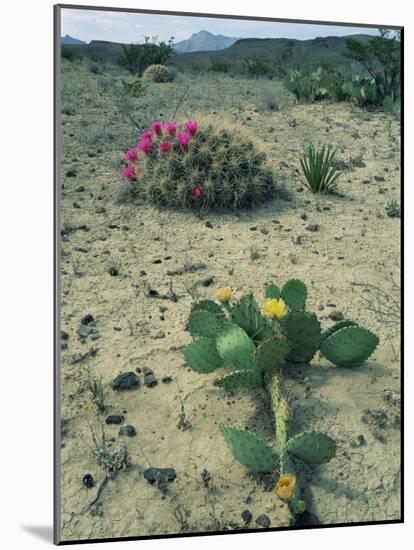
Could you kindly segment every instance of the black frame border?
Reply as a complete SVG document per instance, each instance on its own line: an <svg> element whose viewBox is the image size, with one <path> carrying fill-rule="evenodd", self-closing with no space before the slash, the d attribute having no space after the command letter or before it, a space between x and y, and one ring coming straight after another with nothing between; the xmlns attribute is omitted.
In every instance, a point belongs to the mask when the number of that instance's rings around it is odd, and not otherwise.
<svg viewBox="0 0 414 550"><path fill-rule="evenodd" d="M53 368L54 394L53 399L54 407L53 468L54 466L53 507L53 544L58 545L67 545L127 541L133 541L212 536L218 535L247 534L288 531L386 525L404 523L404 505L405 495L404 472L404 425L404 259L404 152L405 148L404 133L404 26L347 22L293 19L193 12L187 12L66 4L54 4L53 9L53 61L54 79L53 88L54 104L53 127L54 134L53 143L53 171L54 175L53 190L54 217L53 221L54 233L53 237L54 293L53 307L54 311L54 363ZM307 24L330 26L377 28L385 28L400 31L401 71L400 159L401 220L400 225L401 293L400 380L401 400L401 433L400 456L401 472L400 519L392 520L330 524L326 525L277 527L265 529L257 529L168 534L148 536L136 536L72 540L68 541L61 540L60 441L61 402L60 351L61 340L60 329L60 250L61 243L60 232L60 130L61 126L60 109L61 31L61 9L120 12L162 15L246 20L272 22Z"/></svg>

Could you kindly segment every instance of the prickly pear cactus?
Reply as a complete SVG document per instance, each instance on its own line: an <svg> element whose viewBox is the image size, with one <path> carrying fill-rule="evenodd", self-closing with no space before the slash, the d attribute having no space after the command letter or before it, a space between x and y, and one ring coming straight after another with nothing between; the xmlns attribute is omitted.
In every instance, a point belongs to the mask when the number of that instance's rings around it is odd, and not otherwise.
<svg viewBox="0 0 414 550"><path fill-rule="evenodd" d="M354 325L341 328L322 341L320 350L322 354L334 364L341 367L355 367L360 365L369 358L379 343L378 337L368 330Z"/></svg>
<svg viewBox="0 0 414 550"><path fill-rule="evenodd" d="M336 445L335 441L325 434L313 431L305 431L289 439L286 445L286 450L297 458L309 464L322 464L328 461L335 456L336 450Z"/></svg>
<svg viewBox="0 0 414 550"><path fill-rule="evenodd" d="M308 431L291 436L292 414L283 384L282 371L288 373L290 363L309 363L319 348L323 356L339 366L357 366L370 357L378 343L378 338L368 330L361 328L353 321L340 321L322 333L320 322L314 314L305 311L307 292L306 286L301 280L291 279L280 288L272 283L265 287L263 307L259 306L251 292L244 295L237 301L233 299L233 290L229 287L219 289L216 296L219 303L209 300L198 301L193 306L186 327L193 339L184 352L186 362L194 371L207 374L222 368L230 367L230 371L219 376L213 383L216 387L233 392L239 389L250 388L268 393L275 422L275 435L274 450L255 434L247 430L227 425L220 426L224 438L234 458L250 470L268 472L278 469L280 476L274 491L283 501L287 502L292 513L297 514L304 512L306 506L301 497L301 487L296 474L296 459L311 464L322 464L335 457L336 447L335 441L323 433Z"/></svg>
<svg viewBox="0 0 414 550"><path fill-rule="evenodd" d="M277 466L278 462L278 458L276 454L262 439L252 432L226 425L222 425L221 430L228 446L236 460L252 471L272 472Z"/></svg>

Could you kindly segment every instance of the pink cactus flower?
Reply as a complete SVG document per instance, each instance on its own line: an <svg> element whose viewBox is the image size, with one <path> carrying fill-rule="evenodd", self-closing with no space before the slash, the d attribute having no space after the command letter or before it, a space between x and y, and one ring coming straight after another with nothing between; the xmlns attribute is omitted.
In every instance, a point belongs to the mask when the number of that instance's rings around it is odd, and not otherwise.
<svg viewBox="0 0 414 550"><path fill-rule="evenodd" d="M132 161L136 161L138 158L138 152L137 148L132 148L126 152L124 156L125 160L132 162Z"/></svg>
<svg viewBox="0 0 414 550"><path fill-rule="evenodd" d="M175 137L177 129L177 125L174 121L170 121L165 124L166 133L167 132L171 137Z"/></svg>
<svg viewBox="0 0 414 550"><path fill-rule="evenodd" d="M193 121L187 120L188 121L184 122L184 127L191 136L192 138L196 133L198 128L198 124L194 119Z"/></svg>
<svg viewBox="0 0 414 550"><path fill-rule="evenodd" d="M134 165L130 164L127 165L129 166L127 166L122 169L122 176L127 179L131 180L135 180L136 178L136 171Z"/></svg>
<svg viewBox="0 0 414 550"><path fill-rule="evenodd" d="M160 143L160 149L163 153L167 153L170 151L171 147L171 143L168 141L164 141Z"/></svg>
<svg viewBox="0 0 414 550"><path fill-rule="evenodd" d="M154 133L158 136L160 136L162 135L163 127L163 123L160 121L155 121L151 124L151 128Z"/></svg>
<svg viewBox="0 0 414 550"><path fill-rule="evenodd" d="M197 184L193 186L191 190L192 197L195 199L200 199L203 197L204 193L202 186L199 184Z"/></svg>
<svg viewBox="0 0 414 550"><path fill-rule="evenodd" d="M191 135L187 132L180 132L177 137L177 139L180 145L183 150L187 150L188 148L189 143L191 140Z"/></svg>
<svg viewBox="0 0 414 550"><path fill-rule="evenodd" d="M143 140L147 139L151 140L153 136L153 134L152 130L148 130L142 133L141 140Z"/></svg>
<svg viewBox="0 0 414 550"><path fill-rule="evenodd" d="M150 153L152 146L152 141L147 136L146 138L142 138L138 145L138 148L146 155L148 155Z"/></svg>

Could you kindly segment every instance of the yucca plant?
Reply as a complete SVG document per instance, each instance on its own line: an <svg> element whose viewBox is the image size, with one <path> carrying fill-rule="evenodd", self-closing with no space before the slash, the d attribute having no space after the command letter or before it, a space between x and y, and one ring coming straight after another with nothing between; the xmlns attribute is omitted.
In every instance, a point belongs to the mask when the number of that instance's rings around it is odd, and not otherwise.
<svg viewBox="0 0 414 550"><path fill-rule="evenodd" d="M324 145L316 149L312 143L306 150L303 157L300 162L306 181L303 181L304 185L313 193L329 193L334 189L336 182L342 173L338 168L334 161L335 151L330 145Z"/></svg>

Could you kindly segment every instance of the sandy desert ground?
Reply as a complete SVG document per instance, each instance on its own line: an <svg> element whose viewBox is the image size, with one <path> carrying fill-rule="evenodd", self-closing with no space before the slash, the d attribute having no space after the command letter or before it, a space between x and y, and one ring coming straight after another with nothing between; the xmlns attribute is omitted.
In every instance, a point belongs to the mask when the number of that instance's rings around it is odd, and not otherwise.
<svg viewBox="0 0 414 550"><path fill-rule="evenodd" d="M290 525L291 517L286 505L272 491L276 479L250 474L232 458L217 427L223 422L252 428L270 442L272 437L272 419L263 393L240 392L230 395L211 384L216 375L198 375L185 365L182 350L190 338L184 328L194 296L213 298L217 287L231 285L237 297L252 289L260 300L265 283L300 278L308 285L308 310L316 312L324 328L340 313L379 333L381 343L366 365L352 370L333 367L328 361L317 356L311 366L302 365L286 370L286 384L295 412L294 431L313 428L329 433L338 443L337 456L324 466L303 468L302 475L309 512L303 520L307 525L391 520L400 518L400 364L398 358L398 336L390 341L391 327L377 321L365 304L362 283L385 287L384 272L399 277L400 219L388 217L384 208L389 200L400 201L400 121L387 113L362 111L347 103L292 104L277 112L259 112L254 99L257 80L228 79L192 82L194 91L179 111L177 119L199 111L241 122L268 145L270 161L287 194L253 210L229 214L209 213L200 218L191 212L160 210L145 204L119 204L115 199L120 183L120 162L124 150L135 143L136 133L129 123L121 119L103 77L63 64L63 104L69 97L72 104L62 116L61 211L61 386L61 500L63 540L259 528L266 514L272 528ZM338 183L338 195L314 196L300 183L299 158L308 140L333 143L345 169ZM108 481L91 507L105 474L93 456L91 428L99 433L102 425L112 452L123 440L127 443L131 466ZM184 82L152 85L139 109L163 117L182 92ZM149 467L174 467L177 477L164 491L144 479L143 472ZM123 392L110 388L115 377L124 372L136 372L140 386ZM88 386L92 378L103 379L106 411L98 412ZM94 317L89 330L79 335L80 321L88 315ZM122 425L134 426L137 434L131 437L118 436ZM121 426L105 424L107 415L123 415ZM145 386L145 369L151 369L158 384ZM88 490L81 481L90 472L96 485ZM253 519L246 525L240 513L249 509Z"/></svg>

